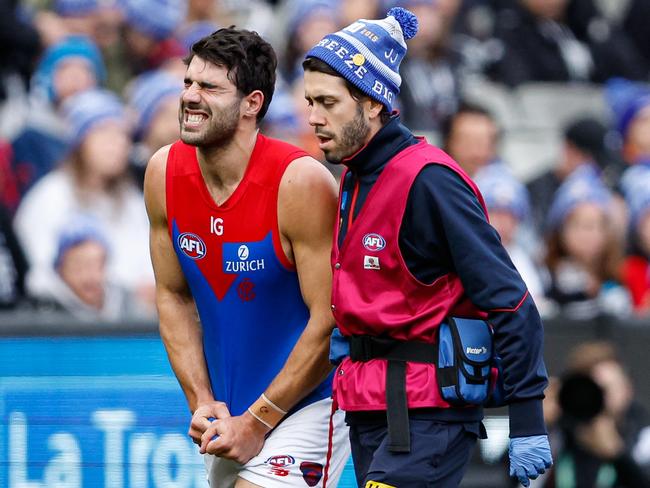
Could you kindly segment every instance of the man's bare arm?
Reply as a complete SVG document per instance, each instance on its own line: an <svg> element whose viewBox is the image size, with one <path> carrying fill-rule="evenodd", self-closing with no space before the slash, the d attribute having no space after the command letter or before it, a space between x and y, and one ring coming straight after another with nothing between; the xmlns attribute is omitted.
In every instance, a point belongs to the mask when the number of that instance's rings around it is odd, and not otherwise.
<svg viewBox="0 0 650 488"><path fill-rule="evenodd" d="M194 413L200 406L214 403L203 352L202 331L194 302L174 251L168 230L165 189L166 164L169 147L160 149L151 159L146 170L144 189L146 205L150 223L150 248L156 283L156 299L160 323L160 333L173 369L187 399L190 410ZM209 424L207 420L196 427L201 431L192 434L192 427L189 434L197 440ZM213 412L205 416L216 416Z"/></svg>
<svg viewBox="0 0 650 488"><path fill-rule="evenodd" d="M292 163L285 173L280 190L279 207L279 219L281 231L291 244L292 257L296 267L303 299L309 310L309 321L282 369L265 392L266 397L285 411L290 409L323 381L332 369L329 359L329 339L334 327L334 321L331 311L331 287L332 275L330 261L333 232L337 208L337 189L334 179L325 167L311 158L300 158Z"/></svg>

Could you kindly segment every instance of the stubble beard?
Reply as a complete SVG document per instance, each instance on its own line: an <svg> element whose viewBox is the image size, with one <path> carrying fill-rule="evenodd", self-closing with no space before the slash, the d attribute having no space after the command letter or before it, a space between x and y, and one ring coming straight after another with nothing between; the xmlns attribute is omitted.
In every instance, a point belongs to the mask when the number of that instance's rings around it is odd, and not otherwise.
<svg viewBox="0 0 650 488"><path fill-rule="evenodd" d="M325 159L332 164L340 164L346 158L354 154L363 146L370 131L370 127L366 122L363 116L364 114L361 104L357 104L355 117L350 121L342 126L340 133L340 142L338 146L328 151L324 151Z"/></svg>
<svg viewBox="0 0 650 488"><path fill-rule="evenodd" d="M201 148L222 147L227 146L234 137L239 125L240 115L240 100L237 100L232 104L219 112L209 111L208 125L199 132L189 132L184 130L184 107L182 107L180 112L181 140L186 144Z"/></svg>

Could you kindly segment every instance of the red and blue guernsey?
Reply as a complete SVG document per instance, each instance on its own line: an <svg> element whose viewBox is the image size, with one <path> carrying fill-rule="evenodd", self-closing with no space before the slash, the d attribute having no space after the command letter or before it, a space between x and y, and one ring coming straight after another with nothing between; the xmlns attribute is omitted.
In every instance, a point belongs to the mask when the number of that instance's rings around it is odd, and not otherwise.
<svg viewBox="0 0 650 488"><path fill-rule="evenodd" d="M301 149L259 134L244 176L234 193L221 205L215 204L204 182L196 155L196 148L179 141L171 146L167 162L166 187L166 201L169 230L176 254L195 301L203 329L204 352L215 398L226 403L233 415L242 414L268 386L283 366L308 321L309 312L303 300L296 271L285 255L281 245L277 214L279 184L287 167L294 159L307 155ZM295 408L331 396L331 378L320 385Z"/></svg>

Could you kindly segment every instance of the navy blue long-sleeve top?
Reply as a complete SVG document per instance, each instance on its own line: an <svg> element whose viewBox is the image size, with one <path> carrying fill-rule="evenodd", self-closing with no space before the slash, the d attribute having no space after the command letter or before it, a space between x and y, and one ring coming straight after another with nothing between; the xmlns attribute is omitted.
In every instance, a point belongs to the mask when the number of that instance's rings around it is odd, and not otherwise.
<svg viewBox="0 0 650 488"><path fill-rule="evenodd" d="M441 165L432 164L425 167L417 176L410 190L399 236L399 247L409 271L422 282L431 283L444 274L455 272L459 277L469 298L476 307L487 312L489 324L493 325L496 349L503 362L504 394L510 410L510 437L546 434L543 420L542 401L547 380L542 354L543 331L540 317L524 283L505 250L496 231L488 222L477 197L469 186L453 171ZM363 149L343 162L350 169L343 182L339 245L343 243L347 231L348 215L353 210L353 220L362 207L370 190L390 159L400 151L418 142L411 132L400 123L399 116L394 116ZM350 202L357 185L354 209L342 202Z"/></svg>

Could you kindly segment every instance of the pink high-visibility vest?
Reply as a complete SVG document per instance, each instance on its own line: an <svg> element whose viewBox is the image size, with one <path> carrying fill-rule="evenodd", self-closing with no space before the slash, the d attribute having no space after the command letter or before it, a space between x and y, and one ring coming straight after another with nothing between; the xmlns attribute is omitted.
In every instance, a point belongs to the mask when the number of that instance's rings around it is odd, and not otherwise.
<svg viewBox="0 0 650 488"><path fill-rule="evenodd" d="M399 248L399 233L410 189L416 177L427 164L439 164L447 167L459 175L476 195L487 216L484 201L476 185L450 156L422 140L397 154L386 166L368 195L357 217L349 227L342 246L338 246L339 225L335 231L332 258L333 274L332 309L338 326L343 336L358 335L386 336L399 340L435 343L436 328L449 315L477 318L485 318L486 314L475 308L467 298L460 280L456 274L450 273L440 277L431 284L425 284L416 279L407 268ZM365 362L354 362L348 357L338 367L334 381L334 396L341 408L348 411L386 410L386 359L375 359ZM434 364L408 363L406 374L408 408L437 407L446 408L450 405L440 397ZM340 223L340 210L336 221Z"/></svg>

